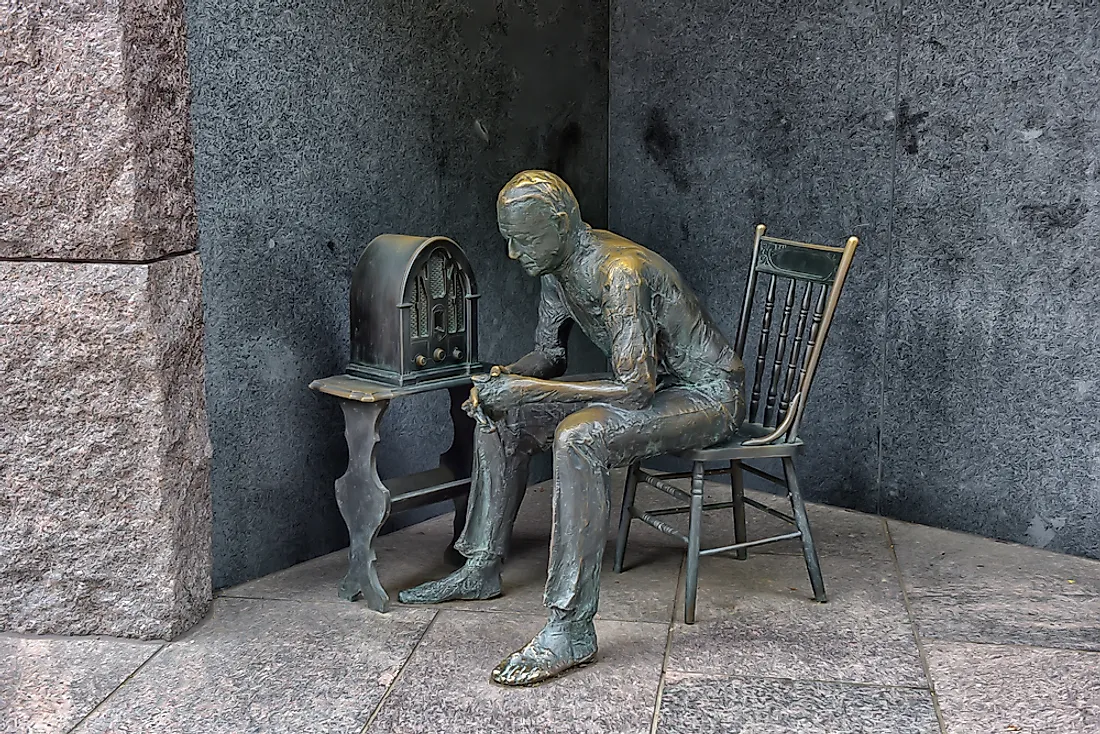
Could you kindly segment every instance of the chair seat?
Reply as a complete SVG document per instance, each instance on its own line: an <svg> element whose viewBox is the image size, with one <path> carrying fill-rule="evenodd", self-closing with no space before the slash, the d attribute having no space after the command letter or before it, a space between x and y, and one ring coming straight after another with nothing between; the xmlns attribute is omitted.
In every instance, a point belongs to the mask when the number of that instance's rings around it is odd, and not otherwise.
<svg viewBox="0 0 1100 734"><path fill-rule="evenodd" d="M756 458L778 458L794 456L802 450L803 442L798 439L791 442L780 440L766 446L743 446L745 441L766 436L775 429L755 423L745 422L740 428L737 434L728 441L703 449L691 449L675 453L677 457L691 461L699 461L703 462L737 460Z"/></svg>

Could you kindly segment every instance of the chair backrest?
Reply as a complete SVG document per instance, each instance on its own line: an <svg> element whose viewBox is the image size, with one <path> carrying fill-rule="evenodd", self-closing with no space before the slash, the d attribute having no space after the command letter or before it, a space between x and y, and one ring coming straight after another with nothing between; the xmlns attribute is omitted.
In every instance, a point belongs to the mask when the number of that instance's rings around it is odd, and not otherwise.
<svg viewBox="0 0 1100 734"><path fill-rule="evenodd" d="M765 224L756 227L752 259L735 345L738 355L745 360L745 347L753 331L751 319L755 301L761 300L757 289L763 290L762 313L757 334L753 333L756 350L754 363L745 365L753 370L747 420L770 428L785 427L786 440L795 440L807 397L845 280L859 240L851 236L843 247L832 247L765 236ZM777 310L777 294L782 302Z"/></svg>

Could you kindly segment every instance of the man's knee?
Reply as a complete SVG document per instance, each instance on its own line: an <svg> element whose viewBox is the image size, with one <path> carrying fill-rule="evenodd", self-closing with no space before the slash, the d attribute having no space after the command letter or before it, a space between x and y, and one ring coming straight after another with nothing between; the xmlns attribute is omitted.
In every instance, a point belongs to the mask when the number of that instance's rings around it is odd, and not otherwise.
<svg viewBox="0 0 1100 734"><path fill-rule="evenodd" d="M606 411L598 408L588 408L569 416L560 423L556 429L554 443L555 453L566 451L580 453L596 461L607 462L607 450L606 435L608 419Z"/></svg>

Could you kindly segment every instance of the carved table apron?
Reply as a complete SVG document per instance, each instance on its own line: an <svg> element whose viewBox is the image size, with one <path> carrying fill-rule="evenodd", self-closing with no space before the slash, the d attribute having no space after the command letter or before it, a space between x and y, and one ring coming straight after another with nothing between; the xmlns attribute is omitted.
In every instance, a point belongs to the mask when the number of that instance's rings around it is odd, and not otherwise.
<svg viewBox="0 0 1100 734"><path fill-rule="evenodd" d="M335 482L336 498L350 535L349 569L339 588L339 597L351 601L361 596L369 608L382 612L389 611L389 598L377 577L373 544L380 528L390 514L450 498L455 502L454 537L446 552L448 559L457 564L463 562L453 547L465 524L472 459L473 421L460 407L468 396L471 383L469 375L402 387L381 384L347 375L340 375L312 382L311 389L339 398L345 419L345 432L349 453L348 471ZM438 468L381 482L376 470L376 455L381 420L391 400L409 395L442 389L448 389L454 437L451 447L441 455Z"/></svg>

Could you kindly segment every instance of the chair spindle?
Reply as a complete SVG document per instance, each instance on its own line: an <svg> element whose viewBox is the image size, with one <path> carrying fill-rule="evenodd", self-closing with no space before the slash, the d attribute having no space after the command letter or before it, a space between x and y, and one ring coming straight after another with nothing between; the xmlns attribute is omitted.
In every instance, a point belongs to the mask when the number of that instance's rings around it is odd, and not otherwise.
<svg viewBox="0 0 1100 734"><path fill-rule="evenodd" d="M803 360L799 371L798 380L798 385L803 387L808 366L813 354L815 346L818 340L821 325L825 308L828 298L830 287L826 286L822 288L815 308L812 320L809 338L806 349L806 354Z"/></svg>
<svg viewBox="0 0 1100 734"><path fill-rule="evenodd" d="M792 310L794 304L797 281L792 278L789 283L779 328L769 383L763 421L765 426L775 426L779 383L786 352Z"/></svg>
<svg viewBox="0 0 1100 734"><path fill-rule="evenodd" d="M781 423L786 416L787 410L796 388L795 378L801 359L801 349L805 338L806 324L810 309L814 287L813 283L806 282L795 327L794 339L785 377L777 423Z"/></svg>
<svg viewBox="0 0 1100 734"><path fill-rule="evenodd" d="M754 382L748 414L750 421L755 422L757 412L759 407L766 357L768 349L772 315L774 307L777 282L777 277L773 274L770 278L769 285L765 301L754 374Z"/></svg>

